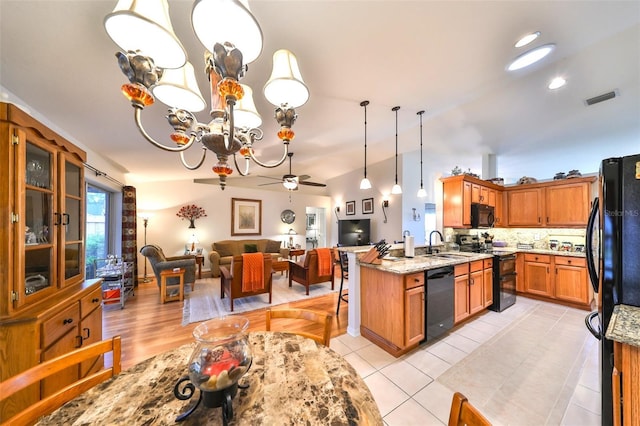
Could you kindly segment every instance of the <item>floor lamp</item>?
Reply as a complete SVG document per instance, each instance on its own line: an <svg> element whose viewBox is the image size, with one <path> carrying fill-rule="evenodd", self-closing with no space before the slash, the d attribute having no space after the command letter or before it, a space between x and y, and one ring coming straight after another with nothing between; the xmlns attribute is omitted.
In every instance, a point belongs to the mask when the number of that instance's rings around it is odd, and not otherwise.
<svg viewBox="0 0 640 426"><path fill-rule="evenodd" d="M144 244L146 247L147 243L147 227L148 225L149 215L141 215L139 216L143 219L144 231ZM144 266L144 273L143 282L146 283L151 281L147 276L147 259L145 255Z"/></svg>

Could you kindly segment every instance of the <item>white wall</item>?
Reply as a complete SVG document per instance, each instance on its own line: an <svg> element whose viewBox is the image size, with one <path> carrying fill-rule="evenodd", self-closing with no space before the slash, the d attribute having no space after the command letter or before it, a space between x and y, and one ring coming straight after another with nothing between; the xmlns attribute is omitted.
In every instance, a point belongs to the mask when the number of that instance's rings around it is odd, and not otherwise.
<svg viewBox="0 0 640 426"><path fill-rule="evenodd" d="M192 179L170 182L141 182L136 184L138 212L146 212L154 215L149 219L147 231L147 243L160 245L167 256L183 254L185 245L193 232L201 242L195 246L202 248L205 258L204 269L209 269L208 254L213 242L226 239L265 238L283 241L288 241L288 236L283 235L292 227L297 233L294 237L294 244L305 246L306 219L305 210L307 206L331 209L331 200L328 196L306 195L296 191L291 194L291 202L286 191L268 191L249 188L227 187L223 192L219 186L193 183ZM231 236L231 198L242 198L262 201L262 234L258 236ZM207 216L196 220L194 229L189 229L189 220L181 220L176 214L181 207L188 204L194 204L205 209ZM280 213L285 209L292 209L296 214L295 222L289 225L281 222ZM138 220L138 248L144 245L144 230L142 220ZM334 224L329 216L325 219L327 229L331 233ZM143 271L144 257L139 254L139 270ZM185 176L191 173L185 169Z"/></svg>

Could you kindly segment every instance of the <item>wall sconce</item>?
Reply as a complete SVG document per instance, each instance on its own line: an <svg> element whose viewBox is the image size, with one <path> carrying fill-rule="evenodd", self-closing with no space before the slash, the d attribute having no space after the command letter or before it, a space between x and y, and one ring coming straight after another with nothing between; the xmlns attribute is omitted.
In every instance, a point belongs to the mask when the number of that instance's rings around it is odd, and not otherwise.
<svg viewBox="0 0 640 426"><path fill-rule="evenodd" d="M420 221L421 219L420 213L418 212L417 212L416 208L412 208L413 214L412 212L412 217L413 221Z"/></svg>
<svg viewBox="0 0 640 426"><path fill-rule="evenodd" d="M382 203L382 209L384 216L384 218L383 223L387 223L387 219L386 208L388 208L389 204L389 201L387 200L383 200Z"/></svg>
<svg viewBox="0 0 640 426"><path fill-rule="evenodd" d="M336 218L336 223L339 223L339 215L338 215L340 211L340 207L338 206L336 206L334 210L334 211Z"/></svg>

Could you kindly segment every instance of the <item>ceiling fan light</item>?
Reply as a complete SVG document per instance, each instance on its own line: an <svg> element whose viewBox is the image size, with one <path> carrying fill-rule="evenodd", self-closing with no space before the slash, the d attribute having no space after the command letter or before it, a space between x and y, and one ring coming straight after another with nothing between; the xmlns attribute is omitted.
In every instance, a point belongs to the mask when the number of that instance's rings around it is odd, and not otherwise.
<svg viewBox="0 0 640 426"><path fill-rule="evenodd" d="M191 18L194 31L197 37L206 50L212 51L216 42L221 44L228 42L234 45L242 54L243 63L248 64L254 61L260 56L263 46L263 36L260 26L250 10L246 1L232 0L196 0L193 6Z"/></svg>
<svg viewBox="0 0 640 426"><path fill-rule="evenodd" d="M202 111L206 105L205 101L199 90L195 76L194 69L191 63L187 61L183 67L175 69L165 69L160 80L157 85L153 87L152 91L155 97L169 107L174 107L193 112Z"/></svg>
<svg viewBox="0 0 640 426"><path fill-rule="evenodd" d="M417 197L422 198L426 197L427 194L425 189L421 187L418 191L417 193Z"/></svg>
<svg viewBox="0 0 640 426"><path fill-rule="evenodd" d="M520 55L514 60L511 62L507 68L508 71L513 71L521 69L531 65L541 60L553 51L555 47L555 44L546 44L530 50Z"/></svg>
<svg viewBox="0 0 640 426"><path fill-rule="evenodd" d="M144 1L130 0L119 0L112 12L105 17L104 22L105 30L112 40L121 48L123 52L139 50L143 55L152 57L156 66L163 68L179 68L187 62L187 53L174 32L169 16L167 0Z"/></svg>
<svg viewBox="0 0 640 426"><path fill-rule="evenodd" d="M400 185L396 183L397 184L394 184L391 190L391 194L402 194L402 190Z"/></svg>
<svg viewBox="0 0 640 426"><path fill-rule="evenodd" d="M360 183L360 189L371 189L371 183L368 178L363 178Z"/></svg>
<svg viewBox="0 0 640 426"><path fill-rule="evenodd" d="M283 180L283 186L288 190L294 190L298 185L298 184L295 179L287 179Z"/></svg>

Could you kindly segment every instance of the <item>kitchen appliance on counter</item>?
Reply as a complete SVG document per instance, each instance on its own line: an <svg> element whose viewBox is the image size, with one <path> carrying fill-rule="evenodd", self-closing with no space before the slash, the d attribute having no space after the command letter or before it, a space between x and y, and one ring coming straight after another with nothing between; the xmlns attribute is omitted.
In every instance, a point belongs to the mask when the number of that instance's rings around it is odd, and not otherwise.
<svg viewBox="0 0 640 426"><path fill-rule="evenodd" d="M594 200L586 231L586 256L590 280L597 297L598 310L588 315L585 319L586 326L599 341L601 412L602 425L613 425L613 400L612 383L613 361L613 342L604 337L612 316L614 305L621 304L640 306L640 219L640 154L632 156L604 159L600 167L598 198Z"/></svg>

